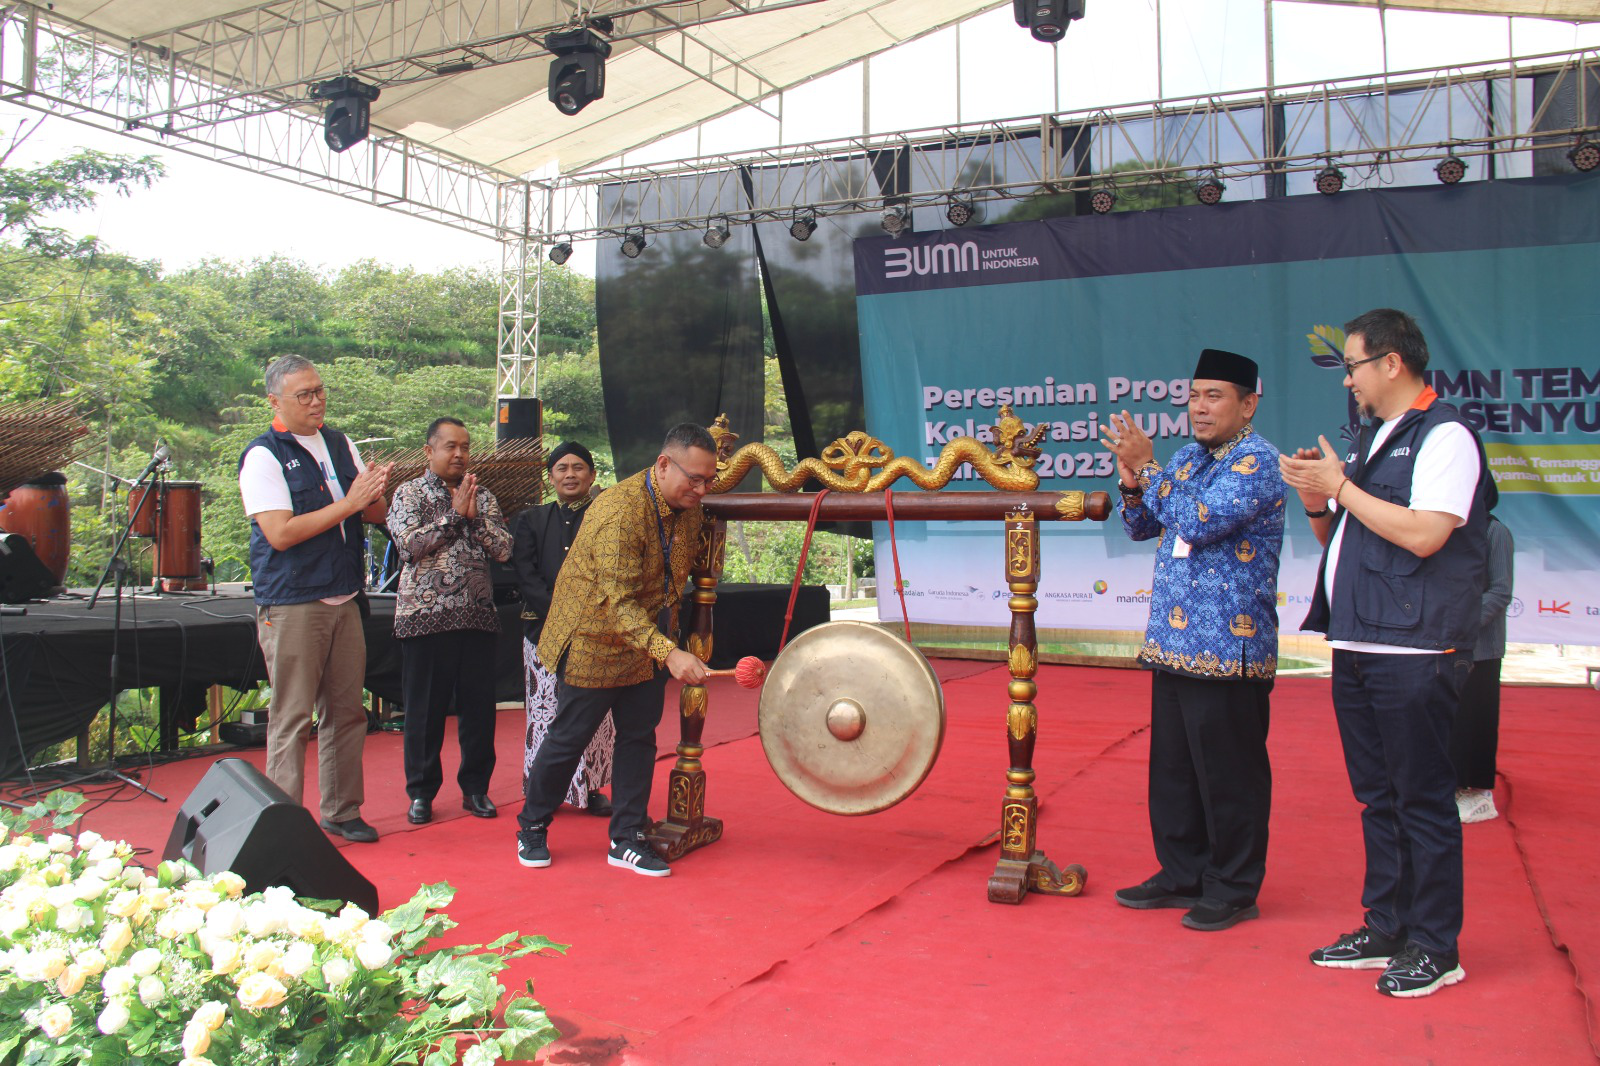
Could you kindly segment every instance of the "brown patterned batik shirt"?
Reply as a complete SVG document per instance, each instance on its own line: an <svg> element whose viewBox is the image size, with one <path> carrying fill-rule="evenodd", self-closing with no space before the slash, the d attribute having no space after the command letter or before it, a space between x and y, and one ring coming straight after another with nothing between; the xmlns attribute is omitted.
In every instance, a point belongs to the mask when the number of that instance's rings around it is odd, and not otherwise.
<svg viewBox="0 0 1600 1066"><path fill-rule="evenodd" d="M620 687L648 680L676 645L657 625L657 616L665 607L671 610L669 632L676 633L679 600L697 551L705 514L699 505L678 513L651 496L647 469L606 490L592 503L558 577L538 649L541 661L554 667L566 655L561 677L567 684L588 688ZM668 574L664 560L670 553L671 568Z"/></svg>
<svg viewBox="0 0 1600 1066"><path fill-rule="evenodd" d="M432 471L399 486L388 511L387 528L403 562L393 632L398 639L461 630L499 631L488 560L506 561L510 557L513 541L494 495L480 486L477 492L477 518L467 519L454 509L450 488Z"/></svg>

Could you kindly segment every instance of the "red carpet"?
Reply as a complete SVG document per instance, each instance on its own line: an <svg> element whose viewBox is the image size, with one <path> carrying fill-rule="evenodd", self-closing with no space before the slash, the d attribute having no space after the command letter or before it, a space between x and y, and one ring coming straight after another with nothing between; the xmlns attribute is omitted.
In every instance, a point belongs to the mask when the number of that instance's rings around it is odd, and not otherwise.
<svg viewBox="0 0 1600 1066"><path fill-rule="evenodd" d="M1088 867L1088 890L1073 900L1032 895L1020 908L985 901L1004 772L1005 674L997 663L940 664L950 719L941 760L919 792L890 812L852 820L813 811L782 789L766 764L754 733L754 695L718 682L707 727L708 812L726 820L725 839L680 861L670 879L645 879L606 866L604 821L566 814L551 829L552 867L525 871L512 858L521 712L502 714L496 821L466 817L447 782L432 826L406 826L397 735L369 737L366 817L386 834L378 845L346 845L343 852L377 883L385 907L402 902L420 881L450 880L460 890L451 911L460 940L485 941L513 928L573 943L566 957L523 960L508 983L531 979L567 1037L547 1057L557 1063L982 1063L1077 1058L1108 1062L1461 1062L1490 1057L1545 1064L1596 1060L1594 990L1600 983L1594 832L1600 813L1600 697L1589 690L1506 688L1497 821L1465 827L1468 898L1462 949L1467 981L1426 1000L1390 1001L1372 990L1376 974L1312 968L1305 953L1359 923L1359 816L1345 779L1325 680L1283 680L1273 694L1274 833L1260 919L1214 935L1182 929L1176 911L1136 912L1115 906L1110 891L1154 872L1144 804L1148 678L1136 672L1046 666L1039 672L1041 845L1055 861ZM98 807L85 824L159 850L176 808L140 798ZM179 801L206 768L200 760L155 770L151 784ZM677 698L671 693L660 748L670 753ZM658 811L670 759L661 760L654 806Z"/></svg>

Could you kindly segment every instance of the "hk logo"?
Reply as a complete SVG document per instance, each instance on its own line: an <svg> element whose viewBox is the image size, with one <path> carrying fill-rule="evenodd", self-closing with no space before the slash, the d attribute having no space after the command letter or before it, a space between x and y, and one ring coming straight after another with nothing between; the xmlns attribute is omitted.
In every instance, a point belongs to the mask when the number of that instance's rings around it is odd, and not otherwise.
<svg viewBox="0 0 1600 1066"><path fill-rule="evenodd" d="M1570 612L1571 601L1551 601L1547 604L1545 600L1539 599L1537 609L1539 614L1545 614L1569 616Z"/></svg>

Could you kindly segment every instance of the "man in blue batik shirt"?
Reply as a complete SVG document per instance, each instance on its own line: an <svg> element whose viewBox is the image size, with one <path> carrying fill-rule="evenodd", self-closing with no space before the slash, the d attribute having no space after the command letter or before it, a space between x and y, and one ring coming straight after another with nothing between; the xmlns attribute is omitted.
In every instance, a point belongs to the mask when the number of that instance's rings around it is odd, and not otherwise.
<svg viewBox="0 0 1600 1066"><path fill-rule="evenodd" d="M1153 442L1127 411L1111 416L1110 433L1101 441L1117 455L1123 526L1134 541L1158 539L1149 620L1139 661L1152 672L1152 715L1148 797L1153 843L1160 870L1144 883L1114 893L1119 904L1137 909L1184 908L1184 926L1214 932L1259 915L1256 901L1265 870L1271 790L1267 743L1270 698L1277 662L1276 584L1284 524L1284 490L1275 447L1253 431L1250 420L1259 405L1257 363L1241 355L1205 348L1193 375L1187 410L1195 443L1184 445L1164 468L1153 459Z"/></svg>

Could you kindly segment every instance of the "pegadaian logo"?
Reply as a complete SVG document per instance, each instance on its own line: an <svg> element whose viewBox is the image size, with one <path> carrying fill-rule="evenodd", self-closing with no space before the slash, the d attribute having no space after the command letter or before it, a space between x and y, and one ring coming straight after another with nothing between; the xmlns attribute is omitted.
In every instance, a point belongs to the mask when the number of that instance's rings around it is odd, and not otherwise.
<svg viewBox="0 0 1600 1066"><path fill-rule="evenodd" d="M913 247L901 247L885 249L885 278L897 278L912 275L946 274L978 271L980 267L980 256L977 244L973 240L960 243L939 243Z"/></svg>

